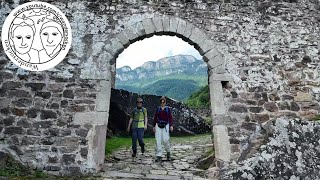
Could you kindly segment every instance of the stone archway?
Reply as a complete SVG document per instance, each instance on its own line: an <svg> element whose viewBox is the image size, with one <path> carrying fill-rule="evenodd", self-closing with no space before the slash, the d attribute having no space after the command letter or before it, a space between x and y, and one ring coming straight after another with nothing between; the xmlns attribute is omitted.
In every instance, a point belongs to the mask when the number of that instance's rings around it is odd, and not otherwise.
<svg viewBox="0 0 320 180"><path fill-rule="evenodd" d="M91 114L85 113L77 113L75 116L75 121L80 123L92 116L96 118L92 123L94 127L89 140L88 161L92 168L98 167L103 161L105 146L105 134L107 127L108 114L110 101L110 93L111 89L114 85L115 75L115 67L116 59L121 52L132 43L154 35L164 35L177 36L195 47L203 57L208 67L208 81L210 92L211 109L213 122L213 129L215 149L215 156L218 161L226 162L230 161L231 153L228 133L226 126L223 125L223 120L226 115L226 109L223 97L222 81L232 81L231 77L226 74L225 69L225 60L223 54L219 52L215 44L206 33L189 22L179 18L171 16L158 16L145 19L127 27L121 32L112 38L106 41L105 52L102 57L105 64L97 66L89 63L90 68L82 70L81 77L89 79L96 79L100 81L100 87L98 91L96 105L96 112Z"/></svg>

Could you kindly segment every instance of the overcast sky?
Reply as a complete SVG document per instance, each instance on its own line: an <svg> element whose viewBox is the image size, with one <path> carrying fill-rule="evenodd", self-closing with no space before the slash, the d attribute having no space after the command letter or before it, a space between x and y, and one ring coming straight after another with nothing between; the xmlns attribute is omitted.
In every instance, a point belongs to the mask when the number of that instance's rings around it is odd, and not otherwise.
<svg viewBox="0 0 320 180"><path fill-rule="evenodd" d="M132 44L121 53L117 59L116 69L125 66L129 66L133 69L140 66L145 62L150 61L155 61L162 58L181 54L186 55L191 55L198 59L202 58L198 51L194 47L190 45L186 42L179 38L175 36L152 36L154 37L143 39L142 41L138 41Z"/></svg>

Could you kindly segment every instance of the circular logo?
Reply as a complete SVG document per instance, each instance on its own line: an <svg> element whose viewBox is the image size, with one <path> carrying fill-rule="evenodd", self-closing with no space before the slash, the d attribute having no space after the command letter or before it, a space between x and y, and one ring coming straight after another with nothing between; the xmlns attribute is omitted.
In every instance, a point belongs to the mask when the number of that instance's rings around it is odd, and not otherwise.
<svg viewBox="0 0 320 180"><path fill-rule="evenodd" d="M42 2L29 2L16 7L5 20L2 30L2 44L5 52L11 61L18 66L24 69L32 71L43 71L54 67L64 59L70 48L72 39L71 28L68 20L60 10L54 6L50 4Z"/></svg>

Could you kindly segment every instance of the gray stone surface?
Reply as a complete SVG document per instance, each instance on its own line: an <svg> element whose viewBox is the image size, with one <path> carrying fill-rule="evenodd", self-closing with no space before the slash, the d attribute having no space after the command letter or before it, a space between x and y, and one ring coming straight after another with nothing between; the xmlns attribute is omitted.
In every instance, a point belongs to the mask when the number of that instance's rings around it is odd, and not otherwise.
<svg viewBox="0 0 320 180"><path fill-rule="evenodd" d="M109 103L105 103L108 102L110 100L111 92L111 81L106 81L102 80L104 81L100 81L100 86L98 90L97 97L96 106L96 110L99 112L105 112L109 111Z"/></svg>
<svg viewBox="0 0 320 180"><path fill-rule="evenodd" d="M142 22L144 29L146 34L150 36L155 32L155 29L152 19L144 19Z"/></svg>
<svg viewBox="0 0 320 180"><path fill-rule="evenodd" d="M273 134L273 136L269 138L266 144L259 147L257 152L250 157L243 161L233 164L227 171L223 171L220 176L220 179L261 179L265 178L278 179L319 179L319 157L313 154L318 153L319 145L319 133L320 126L319 122L302 121L302 120L283 117L274 120L263 127L268 130L268 132Z"/></svg>
<svg viewBox="0 0 320 180"><path fill-rule="evenodd" d="M190 140L186 138L182 138L179 140L171 140L172 146L172 157L176 160L170 161L155 162L155 155L154 144L146 143L146 152L143 156L139 151L136 158L132 159L131 156L131 150L127 149L120 149L114 152L112 156L119 160L113 162L112 157L109 161L112 163L105 163L103 167L103 173L99 173L102 177L119 179L125 176L133 176L128 178L132 178L136 175L143 175L138 178L145 179L181 179L197 177L209 178L210 177L195 175L200 173L205 174L205 171L197 168L198 164L198 159L200 159L212 148L213 144L211 144L211 135L202 135L194 139ZM191 162L187 162L187 159L194 159L195 161ZM125 174L116 174L112 172L120 172ZM165 159L165 156L162 157Z"/></svg>
<svg viewBox="0 0 320 180"><path fill-rule="evenodd" d="M215 151L215 158L222 161L229 162L231 158L230 159L231 153L230 149L231 150L229 141L229 137L227 127L222 125L217 125L213 126L214 141Z"/></svg>
<svg viewBox="0 0 320 180"><path fill-rule="evenodd" d="M155 32L160 33L158 32L163 32L163 27L162 18L160 16L156 16L153 18L152 19L155 29Z"/></svg>

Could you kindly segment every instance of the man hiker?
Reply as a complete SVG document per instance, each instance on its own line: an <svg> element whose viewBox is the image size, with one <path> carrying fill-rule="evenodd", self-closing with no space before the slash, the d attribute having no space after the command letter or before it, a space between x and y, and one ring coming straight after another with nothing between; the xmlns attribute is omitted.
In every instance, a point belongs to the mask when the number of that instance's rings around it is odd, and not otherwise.
<svg viewBox="0 0 320 180"><path fill-rule="evenodd" d="M160 162L161 160L162 155L163 151L162 147L162 143L164 144L166 152L167 152L167 160L171 161L171 156L169 138L169 131L173 131L172 114L170 109L166 104L166 99L163 95L160 99L161 106L159 106L156 110L154 117L153 130L155 132L156 144L156 162Z"/></svg>
<svg viewBox="0 0 320 180"><path fill-rule="evenodd" d="M147 128L148 119L147 118L147 109L142 106L143 102L143 99L141 98L137 98L136 105L137 103L137 107L133 109L132 113L130 115L130 120L128 126L127 131L130 132L130 128L132 124L132 150L133 152L132 157L135 158L137 153L137 139L138 139L142 154L144 154L145 150L143 139L144 135L144 132Z"/></svg>

